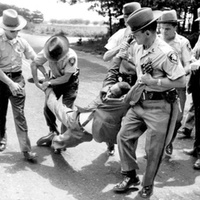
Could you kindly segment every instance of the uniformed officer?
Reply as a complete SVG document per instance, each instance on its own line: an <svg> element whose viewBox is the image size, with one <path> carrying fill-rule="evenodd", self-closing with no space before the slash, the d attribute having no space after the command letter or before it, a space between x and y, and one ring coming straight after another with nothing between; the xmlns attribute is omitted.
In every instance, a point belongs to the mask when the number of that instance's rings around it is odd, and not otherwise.
<svg viewBox="0 0 200 200"><path fill-rule="evenodd" d="M132 107L128 111L122 122L122 126L117 137L117 141L121 164L121 170L124 177L123 181L117 184L113 189L117 192L127 191L131 185L140 185L140 181L135 170L139 168L136 159L136 155L135 153L138 139L143 133L140 128L144 123L147 127L147 131L145 131L149 140L147 155L147 164L142 183L142 188L139 193L142 198L149 198L153 192L154 181L161 162L170 123L173 123L173 119L171 122L171 114L174 108L178 107L176 100L177 96L174 87L185 87L186 81L185 76L185 72L177 55L174 51L168 44L158 37L156 32L157 28L157 20L161 15L160 11L153 14L152 8L141 8L132 13L129 17L127 22L131 28L135 39L138 45L133 46L136 53L133 59L136 66L137 78L146 85L139 101ZM143 73L143 66L146 66L149 62L154 70L150 73Z"/></svg>
<svg viewBox="0 0 200 200"><path fill-rule="evenodd" d="M172 47L178 55L181 62L185 70L187 76L190 72L190 64L194 59L192 53L192 49L189 40L183 36L178 34L176 31L178 25L178 21L177 14L175 10L166 10L168 11L164 11L158 23L160 23L161 33L160 37ZM177 133L178 129L181 127L181 123L185 106L186 98L186 87L182 88L177 89L180 101L180 109L175 128L172 138L168 145L167 144L166 149L165 153L168 155L171 155L173 150L173 141L175 140Z"/></svg>
<svg viewBox="0 0 200 200"><path fill-rule="evenodd" d="M10 100L12 106L17 135L18 137L21 150L28 161L36 161L36 153L31 152L31 148L30 141L28 137L28 129L26 119L24 115L25 96L25 82L24 78L22 74L22 59L24 55L26 59L33 60L36 55L33 49L26 40L22 38L18 35L19 31L25 27L28 22L13 9L8 9L3 11L3 15L0 19L0 27L5 30L0 34L0 101L1 99L0 108L0 151L4 151L6 148L6 117L8 106L8 100Z"/></svg>
<svg viewBox="0 0 200 200"><path fill-rule="evenodd" d="M78 79L79 72L77 55L75 51L69 47L69 42L67 38L63 32L56 34L49 38L46 42L42 51L38 53L38 54L34 60L31 65L32 67L32 73L34 81L37 87L45 91L48 87L52 87L58 99L63 94L63 102L67 107L72 108L75 100L77 96L77 92L79 83L79 77ZM56 133L59 134L59 132L57 128L56 119L53 113L49 109L46 104L44 108L44 113L47 124L49 126L50 134ZM38 68L43 73L45 77L45 81L41 84L39 83L37 73ZM47 62L50 69L51 75L48 74L45 67L43 65ZM62 124L61 129L62 132L67 128Z"/></svg>

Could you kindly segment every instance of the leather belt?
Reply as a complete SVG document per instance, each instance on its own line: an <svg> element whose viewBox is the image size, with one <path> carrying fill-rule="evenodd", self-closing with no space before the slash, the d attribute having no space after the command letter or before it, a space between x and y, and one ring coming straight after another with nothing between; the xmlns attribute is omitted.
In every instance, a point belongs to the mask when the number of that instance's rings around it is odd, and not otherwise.
<svg viewBox="0 0 200 200"><path fill-rule="evenodd" d="M22 71L17 71L19 72L3 72L10 78L14 78L20 76L22 73Z"/></svg>
<svg viewBox="0 0 200 200"><path fill-rule="evenodd" d="M140 99L144 101L145 100L163 100L164 98L163 94L166 92L154 92L144 91L142 94Z"/></svg>

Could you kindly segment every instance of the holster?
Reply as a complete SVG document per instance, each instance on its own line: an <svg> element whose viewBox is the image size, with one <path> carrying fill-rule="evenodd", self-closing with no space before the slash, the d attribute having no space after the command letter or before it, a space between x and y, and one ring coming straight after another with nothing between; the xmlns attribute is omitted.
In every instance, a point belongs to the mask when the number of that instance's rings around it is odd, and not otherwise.
<svg viewBox="0 0 200 200"><path fill-rule="evenodd" d="M169 103L170 103L170 104L175 102L178 98L178 94L176 89L174 88L170 90L162 93L163 98Z"/></svg>

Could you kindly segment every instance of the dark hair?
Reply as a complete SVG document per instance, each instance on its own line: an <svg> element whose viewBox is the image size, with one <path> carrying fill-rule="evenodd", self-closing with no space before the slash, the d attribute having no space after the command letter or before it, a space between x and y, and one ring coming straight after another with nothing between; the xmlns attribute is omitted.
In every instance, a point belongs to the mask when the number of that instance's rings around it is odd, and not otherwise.
<svg viewBox="0 0 200 200"><path fill-rule="evenodd" d="M120 96L124 95L125 94L129 91L131 87L130 86L127 82L119 82L117 83L119 88L120 88L121 92Z"/></svg>

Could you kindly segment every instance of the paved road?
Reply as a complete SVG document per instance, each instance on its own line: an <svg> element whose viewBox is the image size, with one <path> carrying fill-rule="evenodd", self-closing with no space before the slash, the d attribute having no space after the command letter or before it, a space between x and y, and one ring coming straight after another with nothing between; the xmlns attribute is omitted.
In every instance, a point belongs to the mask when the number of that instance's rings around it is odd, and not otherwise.
<svg viewBox="0 0 200 200"><path fill-rule="evenodd" d="M29 134L33 148L38 154L38 164L31 164L24 162L21 155L14 127L11 109L9 105L7 121L8 143L8 147L4 152L0 154L0 200L101 200L137 200L142 199L136 195L138 191L141 187L131 189L127 194L117 194L113 193L112 188L117 182L121 180L119 158L118 152L112 157L108 157L106 153L106 145L103 143L90 142L81 144L77 147L68 149L60 155L56 155L48 148L35 146L37 139L46 134L48 130L44 120L42 110L44 102L44 94L36 88L34 84L27 82L26 88L27 94L26 108L25 110L29 127ZM176 140L174 153L171 159L164 160L156 178L154 194L150 199L153 200L195 200L200 199L200 172L192 170L192 164L195 160L181 153L183 148L192 146L192 140ZM76 104L84 106L88 104L98 93L107 70L105 65L100 58L80 52L78 52L79 58L79 65L81 70L80 79L80 87ZM146 162L143 157L144 153L144 147L145 135L140 138L137 152L138 162L141 169L137 171L141 179L145 168ZM30 70L26 62L23 71L26 79L30 77Z"/></svg>

